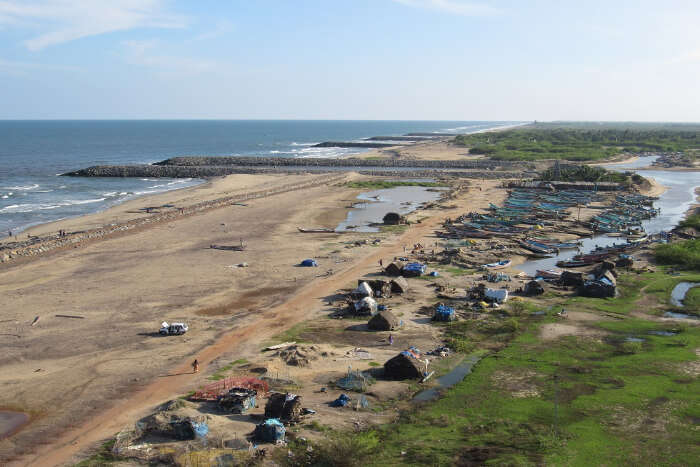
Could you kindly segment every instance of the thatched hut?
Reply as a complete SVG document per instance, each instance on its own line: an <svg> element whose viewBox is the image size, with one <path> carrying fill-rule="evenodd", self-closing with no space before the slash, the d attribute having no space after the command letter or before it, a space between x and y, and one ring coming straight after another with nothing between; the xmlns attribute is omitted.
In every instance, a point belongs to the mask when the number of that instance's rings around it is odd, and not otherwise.
<svg viewBox="0 0 700 467"><path fill-rule="evenodd" d="M404 277L400 276L390 281L390 288L392 293L401 294L407 292L409 287L407 281Z"/></svg>
<svg viewBox="0 0 700 467"><path fill-rule="evenodd" d="M377 314L372 317L368 322L368 328L372 330L381 331L391 331L396 329L399 327L400 323L399 319L390 311L384 310Z"/></svg>
<svg viewBox="0 0 700 467"><path fill-rule="evenodd" d="M265 407L265 417L269 418L278 419L285 423L296 423L301 417L301 413L302 409L301 404L301 396L289 393L271 393Z"/></svg>
<svg viewBox="0 0 700 467"><path fill-rule="evenodd" d="M404 263L400 261L396 261L391 263L385 268L385 273L390 276L401 276L403 271Z"/></svg>
<svg viewBox="0 0 700 467"><path fill-rule="evenodd" d="M427 363L418 359L419 355L408 350L400 353L386 362L384 363L385 376L396 379L417 379L422 378L427 370Z"/></svg>
<svg viewBox="0 0 700 467"><path fill-rule="evenodd" d="M582 272L563 271L560 277L560 281L562 285L569 286L582 286L584 282L584 276Z"/></svg>

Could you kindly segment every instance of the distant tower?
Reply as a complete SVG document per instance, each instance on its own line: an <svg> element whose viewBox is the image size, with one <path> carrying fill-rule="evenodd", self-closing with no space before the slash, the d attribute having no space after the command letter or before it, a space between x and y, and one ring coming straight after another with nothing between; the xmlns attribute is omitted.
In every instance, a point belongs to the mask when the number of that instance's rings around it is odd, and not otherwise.
<svg viewBox="0 0 700 467"><path fill-rule="evenodd" d="M556 160L554 166L554 177L556 180L560 180L561 178L561 174L560 161L558 160Z"/></svg>

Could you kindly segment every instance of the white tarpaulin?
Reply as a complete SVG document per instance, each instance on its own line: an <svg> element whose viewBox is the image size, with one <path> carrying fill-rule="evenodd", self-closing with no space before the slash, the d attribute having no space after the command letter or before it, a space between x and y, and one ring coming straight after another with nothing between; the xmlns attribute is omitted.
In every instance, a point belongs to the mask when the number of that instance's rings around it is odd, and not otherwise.
<svg viewBox="0 0 700 467"><path fill-rule="evenodd" d="M502 303L507 301L508 297L508 290L504 289L494 289L486 288L485 293L485 297L491 301L494 301L498 303Z"/></svg>

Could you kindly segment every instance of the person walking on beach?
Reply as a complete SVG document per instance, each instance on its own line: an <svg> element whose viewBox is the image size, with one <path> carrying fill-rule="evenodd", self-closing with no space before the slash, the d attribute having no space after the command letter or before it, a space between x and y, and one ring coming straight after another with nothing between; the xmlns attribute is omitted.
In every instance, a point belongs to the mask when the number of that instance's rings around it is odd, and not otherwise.
<svg viewBox="0 0 700 467"><path fill-rule="evenodd" d="M393 336L391 333L389 336L389 345L393 345L394 339L393 340Z"/></svg>
<svg viewBox="0 0 700 467"><path fill-rule="evenodd" d="M193 369L193 373L198 373L199 371L199 363L197 359L195 359L192 364Z"/></svg>
<svg viewBox="0 0 700 467"><path fill-rule="evenodd" d="M379 261L380 268L383 269L383 261L381 258Z"/></svg>

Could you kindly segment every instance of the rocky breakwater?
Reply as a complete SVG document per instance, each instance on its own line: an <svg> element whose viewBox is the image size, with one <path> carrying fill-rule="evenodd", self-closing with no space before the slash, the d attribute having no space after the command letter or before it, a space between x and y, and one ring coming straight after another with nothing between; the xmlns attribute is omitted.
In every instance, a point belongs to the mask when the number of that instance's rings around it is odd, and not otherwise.
<svg viewBox="0 0 700 467"><path fill-rule="evenodd" d="M218 167L231 166L242 166L251 167L255 166L282 167L296 166L305 167L378 167L465 169L505 170L526 171L535 169L536 165L528 162L510 161L498 161L482 159L462 160L443 160L399 159L323 158L293 158L271 157L245 157L241 156L229 157L184 156L167 159L154 164L154 166L214 166Z"/></svg>
<svg viewBox="0 0 700 467"><path fill-rule="evenodd" d="M394 144L390 143L363 142L341 142L327 141L311 146L318 148L328 148L332 147L341 148L383 148L395 146L399 144L399 143Z"/></svg>
<svg viewBox="0 0 700 467"><path fill-rule="evenodd" d="M81 245L110 236L170 221L193 214L228 206L248 200L266 197L287 192L340 182L345 179L345 174L335 175L336 176L319 177L300 183L283 185L264 190L249 192L220 198L182 207L161 208L162 211L147 216L134 219L121 223L110 224L103 227L84 231L70 232L62 236L56 234L39 237L30 237L25 241L13 242L0 245L0 263L8 263L18 259L35 257L56 250L64 248L76 248Z"/></svg>

